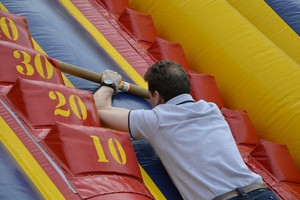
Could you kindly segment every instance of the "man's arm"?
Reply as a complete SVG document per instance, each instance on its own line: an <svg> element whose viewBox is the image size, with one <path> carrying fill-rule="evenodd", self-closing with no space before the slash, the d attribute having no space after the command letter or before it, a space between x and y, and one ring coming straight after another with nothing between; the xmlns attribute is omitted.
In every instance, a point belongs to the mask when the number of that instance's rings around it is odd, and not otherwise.
<svg viewBox="0 0 300 200"><path fill-rule="evenodd" d="M130 110L122 108L112 107L112 96L114 92L115 91L111 88L106 86L101 86L94 94L95 103L97 108L100 119L101 122L104 127L111 128L116 130L128 132L129 131L128 124L128 118L129 112ZM102 80L109 79L113 80L117 86L117 90L121 82L121 77L118 73L111 71L105 71L102 76Z"/></svg>

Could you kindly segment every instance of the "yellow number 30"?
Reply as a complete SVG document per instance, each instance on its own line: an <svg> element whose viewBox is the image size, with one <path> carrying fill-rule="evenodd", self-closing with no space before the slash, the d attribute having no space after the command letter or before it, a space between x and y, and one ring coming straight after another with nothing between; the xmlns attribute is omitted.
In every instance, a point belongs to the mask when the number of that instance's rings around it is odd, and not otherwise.
<svg viewBox="0 0 300 200"><path fill-rule="evenodd" d="M51 79L51 78L53 75L53 67L50 62L46 59L44 55L37 54L35 57L34 62L36 70L40 76L44 78L45 79ZM13 53L14 57L18 59L22 58L21 57L20 51L23 55L23 60L21 63L24 65L17 65L16 68L18 72L24 75L31 76L34 74L34 69L32 65L30 64L31 58L29 54L27 52L23 51L15 50ZM45 61L47 74L47 78L46 76L42 65L41 58L42 56ZM26 73L25 71L26 68Z"/></svg>

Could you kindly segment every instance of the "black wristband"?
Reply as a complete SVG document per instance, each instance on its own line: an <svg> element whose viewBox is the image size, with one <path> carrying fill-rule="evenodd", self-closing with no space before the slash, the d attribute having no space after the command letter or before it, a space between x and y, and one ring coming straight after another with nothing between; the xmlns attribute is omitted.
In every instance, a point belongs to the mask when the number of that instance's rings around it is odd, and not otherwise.
<svg viewBox="0 0 300 200"><path fill-rule="evenodd" d="M113 80L109 79L104 79L106 80L103 80L100 86L100 87L105 86L112 88L114 91L115 94L116 92L116 86Z"/></svg>

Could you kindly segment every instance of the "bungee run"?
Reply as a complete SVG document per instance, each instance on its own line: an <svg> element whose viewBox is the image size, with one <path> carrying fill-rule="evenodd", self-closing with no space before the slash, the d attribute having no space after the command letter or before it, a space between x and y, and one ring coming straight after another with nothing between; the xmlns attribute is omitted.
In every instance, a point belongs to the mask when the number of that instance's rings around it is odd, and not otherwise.
<svg viewBox="0 0 300 200"><path fill-rule="evenodd" d="M167 60L178 62L187 73L191 84L191 95L195 101L204 100L215 104L228 124L243 161L250 171L261 176L263 183L281 199L286 200L300 199L300 47L299 0L102 0L0 0L0 155L0 199L28 199L107 200L126 199L135 200L158 199L179 200L183 198L152 145L144 139L133 139L129 133L104 127L98 114L93 94L98 90L102 81L102 73L106 70L116 71L123 77L117 93L112 97L112 106L133 110L141 109L148 110L152 108L149 100L147 83L143 78L149 67L158 61Z"/></svg>

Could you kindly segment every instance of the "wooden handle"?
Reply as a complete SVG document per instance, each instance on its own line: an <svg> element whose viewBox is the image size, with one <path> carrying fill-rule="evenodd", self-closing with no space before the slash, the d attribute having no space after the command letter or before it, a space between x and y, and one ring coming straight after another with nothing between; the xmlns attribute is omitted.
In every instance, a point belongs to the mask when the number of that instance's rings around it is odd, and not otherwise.
<svg viewBox="0 0 300 200"><path fill-rule="evenodd" d="M102 74L91 71L65 62L57 60L54 60L59 64L59 68L62 72L78 77L88 80L98 83L101 83L102 81ZM122 81L121 85L119 86L119 90L123 91L121 92L125 92L144 98L149 99L148 90L144 88L125 82Z"/></svg>

